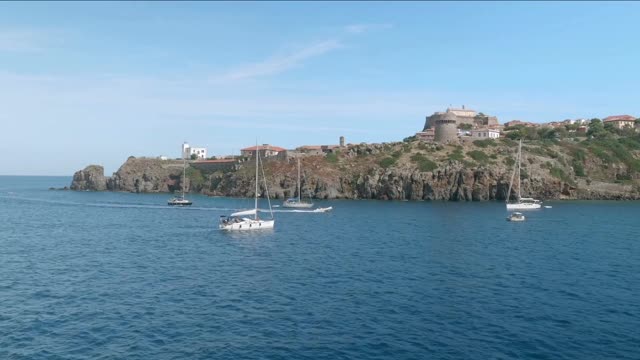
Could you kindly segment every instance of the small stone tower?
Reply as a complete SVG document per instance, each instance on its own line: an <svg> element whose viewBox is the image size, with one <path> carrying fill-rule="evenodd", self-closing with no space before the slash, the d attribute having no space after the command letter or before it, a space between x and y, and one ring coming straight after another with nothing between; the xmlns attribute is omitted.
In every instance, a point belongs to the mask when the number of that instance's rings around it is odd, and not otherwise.
<svg viewBox="0 0 640 360"><path fill-rule="evenodd" d="M339 143L340 147L344 147L345 145L345 138L344 136L340 136L339 141Z"/></svg>
<svg viewBox="0 0 640 360"><path fill-rule="evenodd" d="M452 142L457 141L457 121L455 114L449 111L447 111L443 116L435 121L435 142L442 143L448 143Z"/></svg>

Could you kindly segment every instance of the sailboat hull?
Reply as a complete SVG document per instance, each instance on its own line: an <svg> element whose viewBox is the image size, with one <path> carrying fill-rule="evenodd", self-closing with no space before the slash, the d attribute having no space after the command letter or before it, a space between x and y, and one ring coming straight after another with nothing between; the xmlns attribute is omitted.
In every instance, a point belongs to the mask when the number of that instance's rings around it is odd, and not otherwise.
<svg viewBox="0 0 640 360"><path fill-rule="evenodd" d="M513 203L511 204L506 204L507 211L508 210L528 210L539 209L541 208L541 204L537 203Z"/></svg>
<svg viewBox="0 0 640 360"><path fill-rule="evenodd" d="M226 222L228 223L221 222L219 226L220 230L237 231L261 230L264 229L274 229L275 220L257 220L245 218L236 222L232 221Z"/></svg>
<svg viewBox="0 0 640 360"><path fill-rule="evenodd" d="M282 205L282 207L291 208L309 208L313 207L314 204L312 203L292 202L284 202Z"/></svg>
<svg viewBox="0 0 640 360"><path fill-rule="evenodd" d="M168 203L169 206L191 206L192 204L192 202L186 199L182 198L174 198L168 201Z"/></svg>

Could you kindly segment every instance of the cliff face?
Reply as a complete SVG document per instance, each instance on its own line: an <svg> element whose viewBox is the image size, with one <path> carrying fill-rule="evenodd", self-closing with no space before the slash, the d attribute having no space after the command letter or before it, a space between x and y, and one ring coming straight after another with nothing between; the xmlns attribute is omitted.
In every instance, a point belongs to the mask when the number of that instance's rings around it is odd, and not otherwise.
<svg viewBox="0 0 640 360"><path fill-rule="evenodd" d="M109 179L104 176L104 168L99 165L89 165L84 169L76 172L73 177L72 183L70 187L72 190L76 190L80 191L87 190L100 191L107 190L107 180Z"/></svg>
<svg viewBox="0 0 640 360"><path fill-rule="evenodd" d="M153 159L139 159L131 157L110 177L105 177L103 166L91 165L75 173L73 179L71 186L71 190L82 190L103 191L101 190L136 192L170 192L181 190L182 182L182 163L178 161L164 161Z"/></svg>
<svg viewBox="0 0 640 360"><path fill-rule="evenodd" d="M330 199L436 200L467 201L502 200L506 198L517 149L510 141L486 141L459 145L431 145L418 142L408 143L357 145L341 149L339 153L326 156L310 156L302 158L302 197ZM523 147L521 195L545 199L640 199L639 177L624 163L609 163L599 157L579 155L574 144L531 144ZM181 190L182 163L149 159L130 159L110 178L104 178L101 167L89 167L75 174L72 189L79 189L145 192L168 192ZM253 197L255 189L253 162L237 169L204 173L194 168L187 171L187 188L192 191L214 196ZM280 199L296 196L297 169L295 160L265 160L264 167L269 195ZM261 174L260 195L267 196Z"/></svg>

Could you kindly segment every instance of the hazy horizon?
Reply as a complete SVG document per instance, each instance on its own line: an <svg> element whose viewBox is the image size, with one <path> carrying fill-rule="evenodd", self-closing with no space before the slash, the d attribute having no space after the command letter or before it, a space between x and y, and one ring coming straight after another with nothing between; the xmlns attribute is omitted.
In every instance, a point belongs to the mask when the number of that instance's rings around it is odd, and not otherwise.
<svg viewBox="0 0 640 360"><path fill-rule="evenodd" d="M640 75L637 70L636 21L640 14L639 3L477 3L473 2L341 3L256 3L174 2L110 3L0 3L0 117L3 127L1 175L68 176L90 164L103 165L108 176L130 156L158 156L179 157L182 142L208 149L209 157L231 154L258 141L288 148L314 144L337 144L341 135L348 143L398 141L422 129L426 116L451 106L471 108L498 117L501 123L515 119L542 122L625 114L640 116Z"/></svg>

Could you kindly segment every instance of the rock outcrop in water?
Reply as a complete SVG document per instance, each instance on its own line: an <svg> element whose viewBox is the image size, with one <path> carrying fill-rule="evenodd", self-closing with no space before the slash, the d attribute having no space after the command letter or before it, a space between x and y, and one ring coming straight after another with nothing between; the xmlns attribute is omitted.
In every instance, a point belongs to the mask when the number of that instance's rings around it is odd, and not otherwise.
<svg viewBox="0 0 640 360"><path fill-rule="evenodd" d="M102 191L107 190L107 184L108 178L104 176L104 168L99 165L90 165L81 170L76 172L73 177L72 183L70 187L73 190L84 191L82 190Z"/></svg>
<svg viewBox="0 0 640 360"><path fill-rule="evenodd" d="M469 201L504 200L507 194L516 150L515 143L509 140L495 141L491 140L460 145L436 145L417 142L403 143L353 145L327 156L307 156L302 159L302 197L329 199L434 200ZM531 143L523 147L521 195L545 199L640 199L640 190L638 177L629 164L621 163L611 164L601 158L576 156L576 144ZM130 157L111 178L104 177L101 166L91 166L74 174L73 190L101 190L143 192L170 192L181 190L181 162L152 159L138 159ZM187 184L191 191L216 196L252 197L254 193L254 166L249 166L211 172L189 167ZM281 199L296 195L296 160L265 160L265 170L270 196ZM267 196L265 187L261 184L261 196Z"/></svg>

